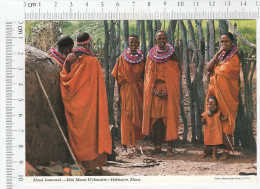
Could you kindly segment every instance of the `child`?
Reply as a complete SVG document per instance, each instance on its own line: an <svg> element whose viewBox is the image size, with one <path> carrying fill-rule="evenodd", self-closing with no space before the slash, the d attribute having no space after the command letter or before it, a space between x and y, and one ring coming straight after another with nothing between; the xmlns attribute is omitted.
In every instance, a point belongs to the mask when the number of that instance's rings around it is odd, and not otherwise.
<svg viewBox="0 0 260 189"><path fill-rule="evenodd" d="M208 154L208 150L209 146L212 146L212 156L214 161L218 160L217 159L217 145L223 144L223 135L221 123L221 120L226 120L229 118L223 116L220 111L217 110L217 100L215 96L209 96L207 100L207 111L201 114L202 116L201 120L202 124L205 124L204 131L204 150L202 155L201 156L202 159L206 157Z"/></svg>

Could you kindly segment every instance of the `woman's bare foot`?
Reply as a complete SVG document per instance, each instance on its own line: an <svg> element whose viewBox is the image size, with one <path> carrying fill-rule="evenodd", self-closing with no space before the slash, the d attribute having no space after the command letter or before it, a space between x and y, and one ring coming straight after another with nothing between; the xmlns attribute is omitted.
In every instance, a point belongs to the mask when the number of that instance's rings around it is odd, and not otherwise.
<svg viewBox="0 0 260 189"><path fill-rule="evenodd" d="M218 160L217 155L212 155L213 161L217 161Z"/></svg>
<svg viewBox="0 0 260 189"><path fill-rule="evenodd" d="M204 159L207 155L204 151L200 156L201 159Z"/></svg>
<svg viewBox="0 0 260 189"><path fill-rule="evenodd" d="M161 146L155 146L155 149L150 153L153 154L158 154L162 153Z"/></svg>
<svg viewBox="0 0 260 189"><path fill-rule="evenodd" d="M229 152L224 152L222 156L221 156L219 160L224 161L230 158L230 156Z"/></svg>
<svg viewBox="0 0 260 189"><path fill-rule="evenodd" d="M169 157L175 156L174 155L174 153L172 151L172 147L167 147L167 152L166 156Z"/></svg>

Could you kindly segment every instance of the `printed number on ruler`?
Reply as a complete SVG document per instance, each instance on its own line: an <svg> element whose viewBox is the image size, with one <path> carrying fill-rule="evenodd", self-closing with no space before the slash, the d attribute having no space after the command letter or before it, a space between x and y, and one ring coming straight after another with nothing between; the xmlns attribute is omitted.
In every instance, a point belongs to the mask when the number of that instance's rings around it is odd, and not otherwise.
<svg viewBox="0 0 260 189"><path fill-rule="evenodd" d="M27 20L53 20L57 19L74 20L106 20L112 19L116 20L146 19L225 19L254 19L259 18L259 11L260 1L244 1L246 0L239 1L235 0L225 1L211 1L213 0L205 1L192 1L188 0L178 1L164 1L166 0L156 1L152 0L148 1L120 1L116 0L106 1L96 1L92 0L86 1L60 1L50 1L32 2L26 1L24 2L25 18Z"/></svg>

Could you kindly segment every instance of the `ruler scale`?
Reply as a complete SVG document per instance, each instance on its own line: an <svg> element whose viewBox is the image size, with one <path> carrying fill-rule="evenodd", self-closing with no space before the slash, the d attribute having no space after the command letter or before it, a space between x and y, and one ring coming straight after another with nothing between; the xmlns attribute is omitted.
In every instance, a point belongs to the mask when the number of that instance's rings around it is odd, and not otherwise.
<svg viewBox="0 0 260 189"><path fill-rule="evenodd" d="M0 188L16 189L19 188L28 188L25 184L25 117L25 64L24 43L25 27L24 25L26 20L119 20L152 20L193 19L260 19L260 0L200 0L178 0L174 1L170 0L68 0L35 0L11 1L1 2L1 30L5 38L1 40L1 63L0 68L1 86L0 103L1 115L1 128L5 129L0 133L1 139L1 148L4 152L4 158L1 152L0 160L5 160L0 162L0 166L1 175ZM1 92L3 88L5 93Z"/></svg>
<svg viewBox="0 0 260 189"><path fill-rule="evenodd" d="M6 76L6 128L6 188L12 188L17 185L17 182L22 181L24 176L24 155L20 156L22 152L24 154L25 141L24 126L25 128L24 119L24 55L24 21L14 21L12 22L6 22L6 63L6 68L5 72ZM21 132L18 139L17 136L17 132ZM18 99L23 103L17 103ZM23 159L18 161L17 158ZM20 173L18 177L19 171Z"/></svg>
<svg viewBox="0 0 260 189"><path fill-rule="evenodd" d="M62 1L58 0L56 1L28 1L24 3L25 16L25 20L51 20L55 19L68 20L129 20L170 19L255 19L259 18L259 11L260 1L240 1L236 0L224 1L212 1L210 0L194 1L187 0L177 1L162 0L158 1L149 0L139 1L120 1L116 0L106 1L95 1L91 0L87 1Z"/></svg>
<svg viewBox="0 0 260 189"><path fill-rule="evenodd" d="M11 57L12 51L12 35L13 31L12 22L7 22L6 25L6 176L6 187L8 188L12 188L13 184L12 180L13 164L12 165L13 158L12 149L13 151L12 144L13 146L12 129L12 101L12 73L9 67L12 67L12 55Z"/></svg>

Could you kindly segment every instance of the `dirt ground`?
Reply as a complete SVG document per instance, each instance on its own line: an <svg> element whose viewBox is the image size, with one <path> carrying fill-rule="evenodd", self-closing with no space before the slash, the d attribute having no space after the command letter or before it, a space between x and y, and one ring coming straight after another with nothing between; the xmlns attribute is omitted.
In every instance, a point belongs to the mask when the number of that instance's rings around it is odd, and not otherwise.
<svg viewBox="0 0 260 189"><path fill-rule="evenodd" d="M150 141L140 141L138 144L139 150L142 145L142 150L144 154L134 154L131 148L128 148L126 152L123 146L117 142L115 151L118 155L115 162L109 161L108 165L103 167L104 171L103 174L109 176L116 175L129 176L127 175L144 176L153 176L158 175L162 176L179 175L206 175L210 176L215 175L238 175L242 172L249 174L256 173L256 168L253 167L256 162L256 154L249 151L244 150L241 148L237 148L234 154L232 154L231 158L225 161L213 161L211 156L208 156L204 159L202 159L198 156L202 153L203 145L199 144L185 143L179 142L175 143L174 153L174 157L166 157L166 147L168 146L163 146L163 153L161 154L151 156L150 153L154 147ZM220 157L222 152L221 146L218 149L218 157Z"/></svg>
<svg viewBox="0 0 260 189"><path fill-rule="evenodd" d="M104 170L103 174L111 176L114 175L120 175L125 176L129 175L142 176L153 176L158 175L162 176L177 175L206 175L210 176L215 175L228 175L251 174L256 174L256 153L246 150L241 147L235 148L235 153L231 154L231 158L225 161L213 161L211 156L207 156L204 160L199 157L203 149L203 144L199 144L188 142L183 142L180 140L175 142L174 155L173 157L166 157L166 144L163 148L164 153L162 154L150 156L150 152L153 150L153 146L149 139L145 141L139 141L138 145L139 149L142 145L143 154L134 154L130 147L126 151L119 141L114 142L116 147L115 151L118 155L116 158L116 162L110 162L103 168ZM188 120L190 120L189 111L188 93L186 87L185 73L183 73L184 107L187 114ZM253 85L253 96L255 109L256 111L256 74L254 74ZM206 74L204 76L204 88L206 93L207 87L206 81L207 77ZM191 64L191 79L194 75L193 71L194 69L194 64ZM222 148L218 146L218 159L222 153ZM183 128L182 120L180 118L180 125L179 132L182 132ZM254 120L254 134L256 138L256 120ZM191 141L191 127L189 129L188 141ZM115 100L118 98L117 89L115 89ZM241 77L241 82L243 82L243 77ZM205 69L203 73L207 73ZM187 122L190 126L190 121Z"/></svg>

